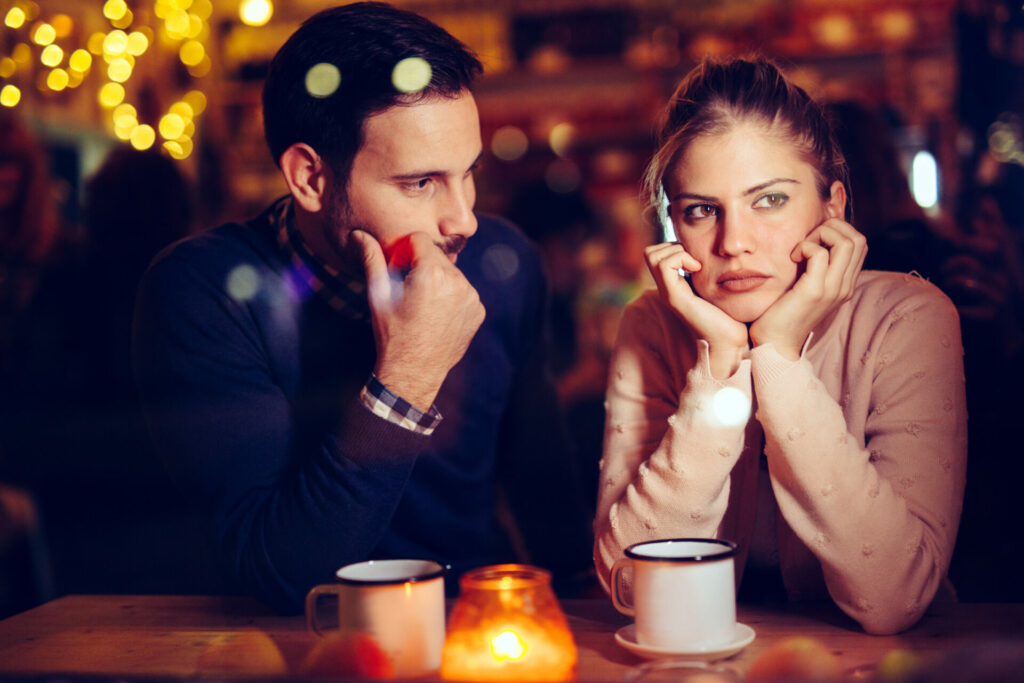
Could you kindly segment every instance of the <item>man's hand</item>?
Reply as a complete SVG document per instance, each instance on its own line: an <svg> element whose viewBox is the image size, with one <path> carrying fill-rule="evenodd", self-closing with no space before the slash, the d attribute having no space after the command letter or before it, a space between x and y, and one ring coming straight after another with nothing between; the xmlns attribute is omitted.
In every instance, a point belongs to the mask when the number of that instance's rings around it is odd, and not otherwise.
<svg viewBox="0 0 1024 683"><path fill-rule="evenodd" d="M461 359L485 317L485 310L475 289L426 233L412 233L407 240L411 262L405 279L392 278L382 247L374 237L364 231L354 230L350 236L360 249L367 279L369 305L371 310L377 357L374 371L380 381L390 390L424 412L428 411L449 371Z"/></svg>
<svg viewBox="0 0 1024 683"><path fill-rule="evenodd" d="M722 379L734 373L748 346L748 334L746 326L731 317L718 307L696 295L687 279L680 276L679 272L681 268L689 272L698 272L703 266L677 242L668 242L645 247L645 258L661 297L696 333L698 338L708 341L712 376Z"/></svg>
<svg viewBox="0 0 1024 683"><path fill-rule="evenodd" d="M755 346L771 342L781 355L792 360L797 360L809 332L834 309L852 295L867 252L866 238L852 226L839 218L831 218L822 223L794 248L791 257L797 263L806 262L805 271L790 289L771 306L750 326L750 340Z"/></svg>

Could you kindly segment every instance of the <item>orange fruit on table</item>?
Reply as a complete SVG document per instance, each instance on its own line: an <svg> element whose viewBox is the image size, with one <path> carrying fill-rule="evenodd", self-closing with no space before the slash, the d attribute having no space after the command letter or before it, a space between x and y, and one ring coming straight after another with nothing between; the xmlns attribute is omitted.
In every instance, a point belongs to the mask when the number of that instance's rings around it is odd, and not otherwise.
<svg viewBox="0 0 1024 683"><path fill-rule="evenodd" d="M259 629L246 629L238 632L218 635L207 645L197 661L197 672L205 677L262 676L287 676L288 668L281 651L269 635Z"/></svg>
<svg viewBox="0 0 1024 683"><path fill-rule="evenodd" d="M778 680L782 681L801 680L827 681L842 678L843 668L839 659L821 641L805 636L790 636L773 643L756 658L747 674L747 681L765 681Z"/></svg>
<svg viewBox="0 0 1024 683"><path fill-rule="evenodd" d="M335 632L322 637L309 651L300 669L300 673L305 676L334 677L349 677L371 679L388 679L394 676L392 664L380 645L371 637L364 634Z"/></svg>

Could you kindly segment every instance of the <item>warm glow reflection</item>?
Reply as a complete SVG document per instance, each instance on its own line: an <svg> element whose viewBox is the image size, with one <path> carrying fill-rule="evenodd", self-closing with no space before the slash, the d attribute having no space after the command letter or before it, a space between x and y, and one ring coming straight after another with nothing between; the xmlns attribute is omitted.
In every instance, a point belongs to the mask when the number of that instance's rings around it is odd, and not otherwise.
<svg viewBox="0 0 1024 683"><path fill-rule="evenodd" d="M11 84L7 84L0 91L0 105L7 107L13 107L17 105L21 98L21 92L17 87Z"/></svg>
<svg viewBox="0 0 1024 683"><path fill-rule="evenodd" d="M123 101L125 96L125 91L122 85L115 82L111 82L102 86L99 92L98 99L101 105L105 107L114 107Z"/></svg>
<svg viewBox="0 0 1024 683"><path fill-rule="evenodd" d="M250 26L261 26L267 23L273 15L273 4L268 0L243 0L239 7L239 15L242 22Z"/></svg>
<svg viewBox="0 0 1024 683"><path fill-rule="evenodd" d="M505 660L518 661L525 656L527 649L526 645L516 632L509 630L504 630L491 638L491 653L497 661Z"/></svg>
<svg viewBox="0 0 1024 683"><path fill-rule="evenodd" d="M5 25L13 29L19 28L26 22L26 16L24 11L18 7L12 7L7 13L4 21Z"/></svg>

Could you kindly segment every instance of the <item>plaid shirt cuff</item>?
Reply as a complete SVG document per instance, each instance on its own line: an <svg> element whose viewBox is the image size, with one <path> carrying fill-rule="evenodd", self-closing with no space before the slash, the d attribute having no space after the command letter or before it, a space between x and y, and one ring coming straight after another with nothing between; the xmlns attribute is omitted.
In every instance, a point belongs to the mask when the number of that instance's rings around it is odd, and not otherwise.
<svg viewBox="0 0 1024 683"><path fill-rule="evenodd" d="M374 414L390 422L409 430L425 435L430 436L443 418L435 406L431 406L429 412L425 413L416 408L406 401L393 393L377 378L375 374L371 373L370 377L360 393L361 402Z"/></svg>

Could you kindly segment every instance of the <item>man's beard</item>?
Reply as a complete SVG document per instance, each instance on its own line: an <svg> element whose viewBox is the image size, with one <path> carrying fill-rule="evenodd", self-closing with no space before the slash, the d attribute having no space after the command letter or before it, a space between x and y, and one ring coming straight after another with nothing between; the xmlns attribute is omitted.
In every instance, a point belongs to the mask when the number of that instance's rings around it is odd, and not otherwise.
<svg viewBox="0 0 1024 683"><path fill-rule="evenodd" d="M360 229L376 238L377 237L351 209L347 201L345 192L335 193L327 204L322 228L324 240L336 254L345 271L353 275L364 275L362 255L358 247L349 237L352 230ZM434 244L448 257L457 256L465 247L467 239L463 234L442 236L440 240L434 240ZM391 246L381 244L387 257Z"/></svg>

